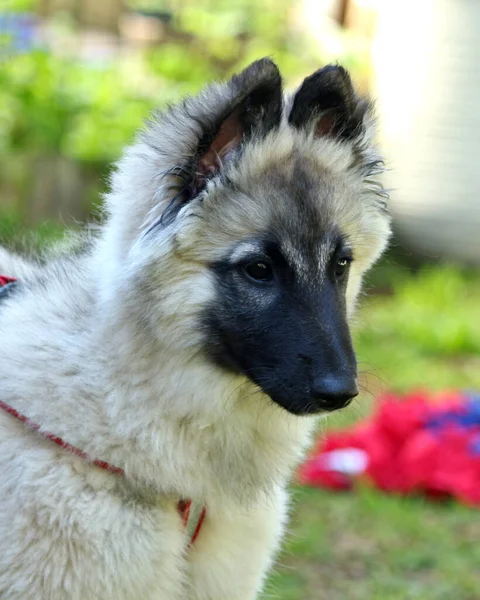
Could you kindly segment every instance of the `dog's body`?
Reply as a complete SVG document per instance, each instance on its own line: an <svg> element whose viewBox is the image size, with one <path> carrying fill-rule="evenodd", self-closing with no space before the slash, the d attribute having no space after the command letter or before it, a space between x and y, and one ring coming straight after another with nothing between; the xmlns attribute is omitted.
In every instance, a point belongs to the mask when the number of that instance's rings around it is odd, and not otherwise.
<svg viewBox="0 0 480 600"><path fill-rule="evenodd" d="M17 286L0 301L0 400L89 455L124 470L124 476L101 469L35 433L14 417L0 411L0 600L252 600L256 598L283 534L288 504L285 485L308 444L315 421L309 414L342 407L354 396L356 371L346 321L354 306L363 274L386 245L389 227L380 187L371 181L378 165L368 144L368 113L353 95L347 75L338 67L324 69L305 81L300 91L283 106L280 80L275 66L265 59L225 85L216 85L155 121L119 163L107 201L108 219L98 235L89 239L82 250L36 265L0 250L0 273L20 278ZM207 507L207 517L192 548L177 509L179 499Z"/></svg>

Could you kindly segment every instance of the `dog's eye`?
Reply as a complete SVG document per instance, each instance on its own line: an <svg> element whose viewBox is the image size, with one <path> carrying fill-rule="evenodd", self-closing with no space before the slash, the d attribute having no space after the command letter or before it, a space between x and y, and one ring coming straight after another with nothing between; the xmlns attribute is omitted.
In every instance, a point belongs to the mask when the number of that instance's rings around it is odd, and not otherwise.
<svg viewBox="0 0 480 600"><path fill-rule="evenodd" d="M248 277L256 281L265 283L273 280L274 275L272 266L267 262L263 260L256 260L251 262L244 267L244 270Z"/></svg>
<svg viewBox="0 0 480 600"><path fill-rule="evenodd" d="M342 257L336 261L335 266L335 279L342 279L346 274L349 268L353 258L347 257Z"/></svg>

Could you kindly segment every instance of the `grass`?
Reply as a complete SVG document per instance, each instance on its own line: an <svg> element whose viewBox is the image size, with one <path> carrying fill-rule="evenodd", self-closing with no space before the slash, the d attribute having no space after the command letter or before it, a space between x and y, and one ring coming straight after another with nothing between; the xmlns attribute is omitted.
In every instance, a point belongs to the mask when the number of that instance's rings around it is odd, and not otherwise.
<svg viewBox="0 0 480 600"><path fill-rule="evenodd" d="M354 495L336 494L314 489L295 488L296 507L285 550L263 598L290 600L404 600L408 599L435 600L478 600L480 589L480 544L480 519L472 509L452 504L438 505L421 500L384 496L371 489L362 489Z"/></svg>
<svg viewBox="0 0 480 600"><path fill-rule="evenodd" d="M317 489L293 487L294 509L285 547L261 600L478 600L480 595L480 514L476 510L454 503L432 503L422 499L388 496L366 486L353 493L335 493ZM371 407L373 397L386 390L406 391L413 388L443 389L448 388L480 390L480 274L452 266L431 265L422 267L414 276L406 270L389 270L390 280L386 295L367 295L359 312L354 336L362 375L363 394L353 407L331 417L327 427L341 427L367 415Z"/></svg>

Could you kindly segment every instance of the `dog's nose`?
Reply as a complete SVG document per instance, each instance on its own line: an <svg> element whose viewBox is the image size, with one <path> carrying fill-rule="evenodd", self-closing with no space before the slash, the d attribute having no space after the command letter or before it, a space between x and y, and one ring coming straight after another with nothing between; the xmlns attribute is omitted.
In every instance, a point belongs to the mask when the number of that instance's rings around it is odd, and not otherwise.
<svg viewBox="0 0 480 600"><path fill-rule="evenodd" d="M348 405L352 399L358 395L358 387L356 378L348 374L343 374L335 376L328 376L316 379L312 387L312 394L315 398L317 403L322 409L330 411L340 409Z"/></svg>

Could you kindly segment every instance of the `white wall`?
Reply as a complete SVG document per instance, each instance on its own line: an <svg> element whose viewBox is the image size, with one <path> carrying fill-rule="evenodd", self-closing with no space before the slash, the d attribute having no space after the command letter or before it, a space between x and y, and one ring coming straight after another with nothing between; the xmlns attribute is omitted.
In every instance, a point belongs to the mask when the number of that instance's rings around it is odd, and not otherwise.
<svg viewBox="0 0 480 600"><path fill-rule="evenodd" d="M373 52L382 143L386 150L392 171L387 179L396 190L392 195L392 207L398 228L410 246L432 255L437 255L480 263L480 0L384 0L378 2L379 20Z"/></svg>

